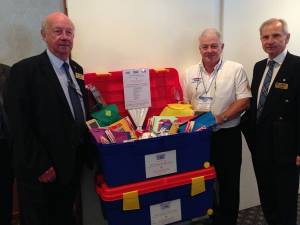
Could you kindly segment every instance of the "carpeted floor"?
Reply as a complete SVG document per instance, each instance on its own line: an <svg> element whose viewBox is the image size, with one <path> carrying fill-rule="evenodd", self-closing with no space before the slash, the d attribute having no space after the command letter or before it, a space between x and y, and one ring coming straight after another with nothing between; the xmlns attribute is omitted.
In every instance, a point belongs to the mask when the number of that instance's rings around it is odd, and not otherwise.
<svg viewBox="0 0 300 225"><path fill-rule="evenodd" d="M257 206L246 209L240 211L238 217L238 225L267 225L267 224L264 218L263 213L260 206ZM176 225L207 225L209 224L207 219L205 218L203 219L197 219L193 221L188 221L184 222L176 223ZM300 224L300 196L299 194L298 201L298 224ZM14 225L18 225L19 223L18 219L16 217L13 224Z"/></svg>
<svg viewBox="0 0 300 225"><path fill-rule="evenodd" d="M262 206L256 206L254 207L253 207L246 209L240 211L238 217L238 225L268 225L265 220L263 214L261 207ZM207 219L197 219L199 220L188 222L182 222L175 225L207 225L209 224ZM300 224L300 194L298 197L298 223L296 224Z"/></svg>
<svg viewBox="0 0 300 225"><path fill-rule="evenodd" d="M263 213L260 206L257 206L242 210L239 212L238 221L238 225L267 225L267 224L264 218ZM298 211L297 224L300 224L300 195L298 195Z"/></svg>
<svg viewBox="0 0 300 225"><path fill-rule="evenodd" d="M239 212L238 221L238 225L267 225L267 224L264 218L262 210L260 206L257 206L242 210Z"/></svg>

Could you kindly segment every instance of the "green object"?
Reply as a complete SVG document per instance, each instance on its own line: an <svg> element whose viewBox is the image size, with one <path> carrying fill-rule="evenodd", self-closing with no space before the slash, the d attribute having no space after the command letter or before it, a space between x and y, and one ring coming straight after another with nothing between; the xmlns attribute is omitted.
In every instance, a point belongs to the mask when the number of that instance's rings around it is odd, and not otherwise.
<svg viewBox="0 0 300 225"><path fill-rule="evenodd" d="M91 113L91 116L95 119L96 119L100 126L103 127L107 126L121 119L122 118L119 113L118 111L118 107L114 104L110 104L104 106L102 105L99 107L100 109Z"/></svg>

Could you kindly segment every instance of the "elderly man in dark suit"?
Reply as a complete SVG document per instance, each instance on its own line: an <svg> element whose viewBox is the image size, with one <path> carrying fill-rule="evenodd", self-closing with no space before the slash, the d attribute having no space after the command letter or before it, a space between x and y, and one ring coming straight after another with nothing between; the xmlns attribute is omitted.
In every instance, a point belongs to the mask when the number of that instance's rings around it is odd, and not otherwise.
<svg viewBox="0 0 300 225"><path fill-rule="evenodd" d="M11 153L9 146L9 141L7 124L6 117L3 104L3 93L6 85L6 81L8 77L10 67L4 64L0 64L0 147L1 151L0 162L0 178L1 182L0 189L0 224L7 225L11 224L11 220L12 198L12 184L13 180L12 176Z"/></svg>
<svg viewBox="0 0 300 225"><path fill-rule="evenodd" d="M73 44L74 32L74 26L70 19L62 13L56 12L49 15L43 20L41 32L42 37L47 45L47 50L41 54L23 60L12 66L5 103L7 110L9 126L12 132L13 142L13 165L17 182L21 213L24 225L74 225L73 206L79 186L80 174L83 162L87 154L88 133L85 126L85 119L88 115L87 108L87 97L82 78L83 68L69 58Z"/></svg>
<svg viewBox="0 0 300 225"><path fill-rule="evenodd" d="M269 225L296 225L297 207L297 200L299 181L298 167L300 163L300 57L290 54L286 49L290 36L286 22L281 19L269 19L262 24L260 28L260 37L263 49L268 54L268 58L256 63L254 68L252 84L251 88L253 97L251 103L251 107L244 117L244 132L247 142L252 154L252 158L257 181L262 208L267 221Z"/></svg>

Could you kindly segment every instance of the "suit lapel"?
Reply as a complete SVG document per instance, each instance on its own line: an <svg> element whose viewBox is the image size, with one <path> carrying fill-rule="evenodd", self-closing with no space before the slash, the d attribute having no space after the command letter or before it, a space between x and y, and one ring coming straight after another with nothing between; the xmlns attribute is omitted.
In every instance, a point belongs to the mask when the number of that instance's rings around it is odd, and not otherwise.
<svg viewBox="0 0 300 225"><path fill-rule="evenodd" d="M274 104L277 104L273 101L277 101L279 97L284 93L282 92L278 92L280 91L276 90L275 85L277 82L283 83L281 82L287 82L288 80L288 71L290 61L289 58L289 53L288 53L281 66L269 90L269 91L264 107L263 112L262 110L261 120L269 115L272 111Z"/></svg>
<svg viewBox="0 0 300 225"><path fill-rule="evenodd" d="M73 72L75 76L75 77L80 89L83 96L83 98L85 114L88 118L88 111L87 113L88 104L87 95L85 90L85 86L83 78L82 69L77 67L77 65L71 60L70 59L70 64ZM79 76L82 76L82 79L79 78Z"/></svg>
<svg viewBox="0 0 300 225"><path fill-rule="evenodd" d="M46 52L46 51L41 54L41 66L44 72L44 76L46 80L47 79L51 86L53 86L53 90L58 96L59 101L61 102L61 106L66 113L68 113L73 119L72 113L70 109L69 105L63 90L55 72L55 71L50 61Z"/></svg>
<svg viewBox="0 0 300 225"><path fill-rule="evenodd" d="M254 71L253 78L251 86L252 98L252 102L251 100L252 108L251 106L253 118L256 121L257 106L258 92L261 81L266 67L267 59L264 60L256 64Z"/></svg>

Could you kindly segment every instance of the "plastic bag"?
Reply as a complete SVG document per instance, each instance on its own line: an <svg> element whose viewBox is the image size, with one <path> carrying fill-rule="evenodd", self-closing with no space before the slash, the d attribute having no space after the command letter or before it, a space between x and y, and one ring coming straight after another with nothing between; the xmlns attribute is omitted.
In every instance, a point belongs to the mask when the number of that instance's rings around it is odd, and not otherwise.
<svg viewBox="0 0 300 225"><path fill-rule="evenodd" d="M160 116L174 116L178 117L185 116L192 116L194 115L194 111L192 110L192 106L191 104L175 103L171 103L173 104L168 104L162 111L160 114Z"/></svg>

